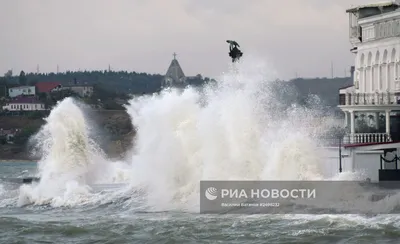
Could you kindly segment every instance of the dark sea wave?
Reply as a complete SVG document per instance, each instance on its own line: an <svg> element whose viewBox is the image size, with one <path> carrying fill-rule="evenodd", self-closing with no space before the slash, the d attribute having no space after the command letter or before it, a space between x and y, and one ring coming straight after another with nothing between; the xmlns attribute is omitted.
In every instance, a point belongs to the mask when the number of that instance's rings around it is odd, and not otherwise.
<svg viewBox="0 0 400 244"><path fill-rule="evenodd" d="M225 214L221 215L188 213L180 211L161 211L156 212L141 208L141 203L125 197L107 202L88 204L72 207L52 207L48 205L17 207L11 201L9 205L0 208L0 243L363 243L396 243L400 236L400 215L377 215L370 217L359 215L256 215Z"/></svg>
<svg viewBox="0 0 400 244"><path fill-rule="evenodd" d="M400 231L397 217L391 216L392 220L382 217L376 217L371 219L354 216L339 217L333 216L272 216L202 216L194 214L174 213L136 213L132 211L119 211L103 209L86 213L72 209L62 211L52 210L26 213L2 214L0 221L0 237L1 243L151 243L362 243L395 243L400 237Z"/></svg>

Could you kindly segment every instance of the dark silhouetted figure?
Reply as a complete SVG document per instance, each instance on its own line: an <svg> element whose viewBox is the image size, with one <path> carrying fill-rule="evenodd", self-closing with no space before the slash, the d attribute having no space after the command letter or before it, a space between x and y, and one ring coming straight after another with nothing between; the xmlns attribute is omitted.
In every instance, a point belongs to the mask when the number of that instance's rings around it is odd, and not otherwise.
<svg viewBox="0 0 400 244"><path fill-rule="evenodd" d="M227 39L227 43L231 44L230 45L230 50L229 55L232 59L232 61L233 63L237 61L242 57L243 53L238 49L239 45L236 41L228 40Z"/></svg>

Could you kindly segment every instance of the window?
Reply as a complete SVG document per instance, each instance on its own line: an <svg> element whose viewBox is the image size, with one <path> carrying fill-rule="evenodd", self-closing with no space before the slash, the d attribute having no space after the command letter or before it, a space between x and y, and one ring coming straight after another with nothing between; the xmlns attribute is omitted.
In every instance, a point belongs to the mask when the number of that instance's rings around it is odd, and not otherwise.
<svg viewBox="0 0 400 244"><path fill-rule="evenodd" d="M346 105L346 95L344 94L339 94L339 105Z"/></svg>

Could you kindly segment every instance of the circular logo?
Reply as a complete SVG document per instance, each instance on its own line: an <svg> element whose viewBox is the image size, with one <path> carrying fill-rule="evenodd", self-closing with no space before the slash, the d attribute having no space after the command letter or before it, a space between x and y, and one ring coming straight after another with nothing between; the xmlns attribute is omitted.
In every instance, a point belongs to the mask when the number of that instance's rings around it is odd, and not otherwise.
<svg viewBox="0 0 400 244"><path fill-rule="evenodd" d="M209 200L215 200L217 197L217 189L214 187L209 187L205 192L205 197Z"/></svg>

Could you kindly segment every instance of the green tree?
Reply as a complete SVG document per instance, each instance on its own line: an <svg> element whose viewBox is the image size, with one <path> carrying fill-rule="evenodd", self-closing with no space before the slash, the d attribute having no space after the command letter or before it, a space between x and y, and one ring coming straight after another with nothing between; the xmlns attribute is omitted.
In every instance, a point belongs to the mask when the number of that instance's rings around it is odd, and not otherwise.
<svg viewBox="0 0 400 244"><path fill-rule="evenodd" d="M5 136L0 136L0 145L3 145L7 143L7 140Z"/></svg>
<svg viewBox="0 0 400 244"><path fill-rule="evenodd" d="M7 79L4 77L0 77L0 85L7 85Z"/></svg>
<svg viewBox="0 0 400 244"><path fill-rule="evenodd" d="M38 80L36 79L34 79L28 82L30 83L27 83L31 86L35 86L38 82Z"/></svg>
<svg viewBox="0 0 400 244"><path fill-rule="evenodd" d="M19 84L23 86L26 85L27 85L27 78L24 71L23 70L20 72L19 79Z"/></svg>
<svg viewBox="0 0 400 244"><path fill-rule="evenodd" d="M47 98L47 94L43 92L38 93L38 96L40 101L45 102Z"/></svg>
<svg viewBox="0 0 400 244"><path fill-rule="evenodd" d="M8 96L7 87L7 82L6 78L2 77L0 77L0 97L6 97Z"/></svg>
<svg viewBox="0 0 400 244"><path fill-rule="evenodd" d="M29 112L28 116L33 119L39 119L45 117L46 115L44 111L34 111L30 113Z"/></svg>
<svg viewBox="0 0 400 244"><path fill-rule="evenodd" d="M29 139L29 138L37 132L37 129L36 129L32 127L25 127L24 129L13 137L13 142L18 145L24 145Z"/></svg>

